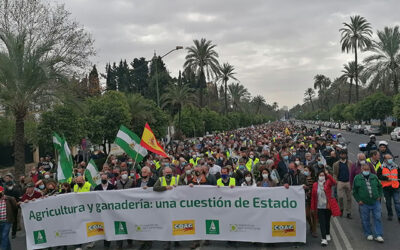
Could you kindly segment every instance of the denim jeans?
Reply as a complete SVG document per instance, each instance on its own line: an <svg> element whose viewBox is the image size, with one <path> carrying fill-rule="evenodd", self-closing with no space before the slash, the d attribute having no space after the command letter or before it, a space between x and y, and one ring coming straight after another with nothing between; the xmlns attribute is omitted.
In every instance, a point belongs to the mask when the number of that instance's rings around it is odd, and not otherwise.
<svg viewBox="0 0 400 250"><path fill-rule="evenodd" d="M11 250L11 245L9 236L10 230L12 226L12 224L7 222L0 222L0 229L1 239L1 243L0 245L2 250Z"/></svg>
<svg viewBox="0 0 400 250"><path fill-rule="evenodd" d="M393 199L396 212L398 218L400 218L400 188L395 189L391 188L384 188L383 191L386 202L387 212L388 210L388 216L393 216L392 203L392 199Z"/></svg>
<svg viewBox="0 0 400 250"><path fill-rule="evenodd" d="M377 200L374 205L368 205L366 204L360 205L360 210L361 218L364 234L366 237L370 235L374 235L375 237L382 236L383 236L383 232L381 218L381 205L380 201ZM372 211L372 213L374 224L374 232L375 234L372 233L371 228L370 215Z"/></svg>

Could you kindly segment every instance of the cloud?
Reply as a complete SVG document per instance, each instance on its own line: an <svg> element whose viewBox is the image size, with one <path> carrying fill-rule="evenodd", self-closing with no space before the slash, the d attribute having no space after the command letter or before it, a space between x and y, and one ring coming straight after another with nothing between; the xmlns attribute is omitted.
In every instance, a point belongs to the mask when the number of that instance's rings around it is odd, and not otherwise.
<svg viewBox="0 0 400 250"><path fill-rule="evenodd" d="M342 65L353 59L353 54L343 54L340 49L340 30L343 22L348 22L350 15L359 14L367 18L374 30L381 29L385 26L399 24L397 12L400 7L400 2L396 0L381 1L363 0L349 1L341 0L328 2L315 0L303 1L292 0L280 1L204 0L200 1L192 0L148 0L144 1L134 0L59 0L72 13L72 17L87 28L92 34L96 41L97 56L93 60L102 72L106 63L126 59L131 62L135 57L152 58L154 51L161 55L178 45L191 46L194 39L206 38L216 44L221 62L229 62L235 66L238 78L249 90L253 95L262 94L270 104L275 101L281 106L285 105L290 106L303 102L303 94L305 89L313 85L313 75L324 74L333 79L341 74ZM185 51L181 50L171 54L164 60L172 75L176 76L184 63ZM365 55L361 53L360 60Z"/></svg>

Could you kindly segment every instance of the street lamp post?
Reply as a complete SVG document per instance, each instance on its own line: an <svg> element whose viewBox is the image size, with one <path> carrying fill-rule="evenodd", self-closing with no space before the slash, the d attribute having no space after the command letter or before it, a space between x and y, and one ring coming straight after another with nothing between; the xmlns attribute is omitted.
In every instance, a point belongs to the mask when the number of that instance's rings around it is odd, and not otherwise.
<svg viewBox="0 0 400 250"><path fill-rule="evenodd" d="M154 52L153 61L154 64L155 62L155 66L156 82L156 86L157 102L157 106L160 107L160 97L159 90L158 73L158 66L156 52ZM183 46L176 46L176 47L168 52L159 58L161 59L163 58L174 51L181 49L183 49Z"/></svg>

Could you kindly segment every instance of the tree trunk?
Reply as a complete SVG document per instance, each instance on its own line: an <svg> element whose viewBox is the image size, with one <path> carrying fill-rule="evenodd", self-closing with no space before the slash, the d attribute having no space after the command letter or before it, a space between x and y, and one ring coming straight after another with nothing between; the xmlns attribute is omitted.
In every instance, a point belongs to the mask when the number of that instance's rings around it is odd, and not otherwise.
<svg viewBox="0 0 400 250"><path fill-rule="evenodd" d="M350 79L349 94L349 102L348 100L349 104L351 104L352 90L352 86L353 78Z"/></svg>
<svg viewBox="0 0 400 250"><path fill-rule="evenodd" d="M309 94L309 98L312 106L312 111L314 111L314 107L311 94Z"/></svg>
<svg viewBox="0 0 400 250"><path fill-rule="evenodd" d="M178 131L181 132L181 106L178 111Z"/></svg>
<svg viewBox="0 0 400 250"><path fill-rule="evenodd" d="M359 94L358 77L358 66L357 59L358 61L357 52L357 42L356 40L355 49L355 74L356 90L356 102L358 102L359 98Z"/></svg>
<svg viewBox="0 0 400 250"><path fill-rule="evenodd" d="M22 110L24 111L17 111L14 113L15 117L16 126L15 127L15 132L14 153L14 163L16 176L17 180L20 176L25 175L25 146L24 125L24 120L26 115L26 111Z"/></svg>
<svg viewBox="0 0 400 250"><path fill-rule="evenodd" d="M394 72L394 78L393 82L394 88L394 95L398 94L398 88L399 86L397 78L396 72Z"/></svg>
<svg viewBox="0 0 400 250"><path fill-rule="evenodd" d="M201 86L199 89L200 94L199 92L199 100L200 102L199 105L201 109L203 106L203 90Z"/></svg>
<svg viewBox="0 0 400 250"><path fill-rule="evenodd" d="M228 107L227 94L227 81L223 81L226 83L224 83L225 87L224 95L225 101L225 113L226 115L228 111Z"/></svg>

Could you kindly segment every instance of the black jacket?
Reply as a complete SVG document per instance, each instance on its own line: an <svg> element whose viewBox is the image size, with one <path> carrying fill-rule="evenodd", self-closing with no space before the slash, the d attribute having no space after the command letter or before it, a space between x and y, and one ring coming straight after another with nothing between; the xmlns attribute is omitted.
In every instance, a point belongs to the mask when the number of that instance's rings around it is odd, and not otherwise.
<svg viewBox="0 0 400 250"><path fill-rule="evenodd" d="M147 187L153 187L157 180L154 178L150 178L147 184ZM138 181L137 179L136 187L141 187L142 178L141 180L141 177Z"/></svg>
<svg viewBox="0 0 400 250"><path fill-rule="evenodd" d="M101 184L97 185L94 189L94 191L104 191L102 185L103 184ZM106 190L112 190L116 189L115 186L110 183L109 182Z"/></svg>

